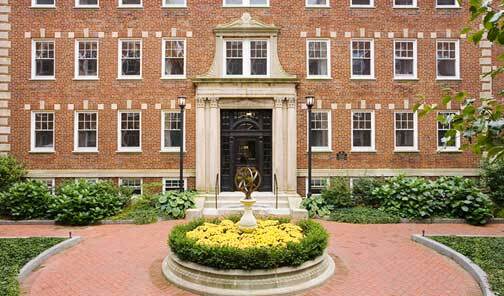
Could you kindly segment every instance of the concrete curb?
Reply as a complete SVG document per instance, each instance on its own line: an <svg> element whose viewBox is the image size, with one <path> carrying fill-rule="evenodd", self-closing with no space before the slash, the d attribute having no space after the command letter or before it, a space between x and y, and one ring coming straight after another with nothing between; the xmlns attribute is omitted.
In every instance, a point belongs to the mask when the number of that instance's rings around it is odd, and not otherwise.
<svg viewBox="0 0 504 296"><path fill-rule="evenodd" d="M73 237L62 242L46 250L33 259L23 266L18 276L18 281L21 282L25 280L34 270L40 266L47 260L51 257L59 253L63 252L63 251L72 247L79 243L83 239L80 237Z"/></svg>
<svg viewBox="0 0 504 296"><path fill-rule="evenodd" d="M0 225L55 225L55 221L53 220L0 220Z"/></svg>
<svg viewBox="0 0 504 296"><path fill-rule="evenodd" d="M470 274L476 281L479 285L482 292L484 296L496 296L491 290L488 282L487 275L481 268L465 256L446 246L431 239L424 237L420 235L412 235L412 240L427 247L432 249L441 254L448 257L454 261Z"/></svg>

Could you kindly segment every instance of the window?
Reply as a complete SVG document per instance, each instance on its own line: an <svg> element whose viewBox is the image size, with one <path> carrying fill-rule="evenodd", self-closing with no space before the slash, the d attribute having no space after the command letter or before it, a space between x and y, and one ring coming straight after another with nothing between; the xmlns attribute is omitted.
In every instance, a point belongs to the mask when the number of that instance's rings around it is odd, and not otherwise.
<svg viewBox="0 0 504 296"><path fill-rule="evenodd" d="M143 180L140 178L121 178L119 181L121 187L131 188L133 195L142 195L142 188Z"/></svg>
<svg viewBox="0 0 504 296"><path fill-rule="evenodd" d="M39 181L47 185L48 188L50 193L53 194L55 194L55 190L56 188L55 183L55 179L53 178L34 178L31 180Z"/></svg>
<svg viewBox="0 0 504 296"><path fill-rule="evenodd" d="M56 0L32 0L32 7L52 8L54 8L56 5Z"/></svg>
<svg viewBox="0 0 504 296"><path fill-rule="evenodd" d="M412 112L395 112L395 151L414 151L418 149L417 138L417 114Z"/></svg>
<svg viewBox="0 0 504 296"><path fill-rule="evenodd" d="M329 7L329 0L306 0L306 6L309 7Z"/></svg>
<svg viewBox="0 0 504 296"><path fill-rule="evenodd" d="M458 1L456 0L436 0L436 7L439 8L456 8L460 7Z"/></svg>
<svg viewBox="0 0 504 296"><path fill-rule="evenodd" d="M32 79L55 79L55 50L54 41L40 41L34 40L32 44Z"/></svg>
<svg viewBox="0 0 504 296"><path fill-rule="evenodd" d="M82 41L76 40L75 54L76 58L75 63L75 79L98 79L98 57L99 53L98 45L98 41L94 40Z"/></svg>
<svg viewBox="0 0 504 296"><path fill-rule="evenodd" d="M76 177L75 182L85 181L91 184L95 184L99 182L100 181L99 178L77 178Z"/></svg>
<svg viewBox="0 0 504 296"><path fill-rule="evenodd" d="M31 136L31 150L34 152L54 152L54 113L50 112L33 112L31 122L32 127L31 128L32 131Z"/></svg>
<svg viewBox="0 0 504 296"><path fill-rule="evenodd" d="M330 78L330 44L328 40L307 40L307 58L308 78Z"/></svg>
<svg viewBox="0 0 504 296"><path fill-rule="evenodd" d="M438 116L444 117L448 122L445 123L437 121L437 139L438 137L437 143L438 151L460 151L460 135L458 132L455 137L451 137L446 134L451 128L451 123L449 122L454 114L457 114L454 112L438 112Z"/></svg>
<svg viewBox="0 0 504 296"><path fill-rule="evenodd" d="M394 0L394 7L397 8L413 8L417 7L417 1L415 0Z"/></svg>
<svg viewBox="0 0 504 296"><path fill-rule="evenodd" d="M352 40L351 43L352 68L351 79L374 79L374 42L371 40Z"/></svg>
<svg viewBox="0 0 504 296"><path fill-rule="evenodd" d="M416 41L394 41L394 79L416 79L417 75L417 50Z"/></svg>
<svg viewBox="0 0 504 296"><path fill-rule="evenodd" d="M180 151L181 141L182 143L181 136L181 131L180 112L163 112L162 131L162 151L174 152ZM185 147L185 138L183 141Z"/></svg>
<svg viewBox="0 0 504 296"><path fill-rule="evenodd" d="M266 40L227 40L225 43L225 76L266 76L269 72L269 42Z"/></svg>
<svg viewBox="0 0 504 296"><path fill-rule="evenodd" d="M164 179L163 180L163 192L179 190L180 186L179 187L180 182L180 179L176 178L166 178ZM187 180L185 179L183 179L183 186L184 190L187 190Z"/></svg>
<svg viewBox="0 0 504 296"><path fill-rule="evenodd" d="M437 79L459 79L459 41L437 41Z"/></svg>
<svg viewBox="0 0 504 296"><path fill-rule="evenodd" d="M311 131L312 129L312 150L316 152L317 151L327 151L331 150L331 113L328 111L313 111L312 114Z"/></svg>
<svg viewBox="0 0 504 296"><path fill-rule="evenodd" d="M374 112L364 112L358 111L356 112L352 112L352 151L374 151L375 147L374 120Z"/></svg>
<svg viewBox="0 0 504 296"><path fill-rule="evenodd" d="M119 59L118 67L119 79L141 79L142 71L142 40L119 40Z"/></svg>
<svg viewBox="0 0 504 296"><path fill-rule="evenodd" d="M363 8L370 7L374 7L374 0L350 0L351 2L351 7L365 7Z"/></svg>
<svg viewBox="0 0 504 296"><path fill-rule="evenodd" d="M323 178L315 177L317 178L312 178L311 187L311 191L312 195L317 195L321 194L324 189L328 187L329 183L329 178ZM306 195L308 192L308 178L306 178Z"/></svg>
<svg viewBox="0 0 504 296"><path fill-rule="evenodd" d="M76 0L75 6L79 8L98 8L99 6L99 0Z"/></svg>
<svg viewBox="0 0 504 296"><path fill-rule="evenodd" d="M186 74L186 47L185 40L164 40L163 45L163 67L162 72L163 78L185 78Z"/></svg>
<svg viewBox="0 0 504 296"><path fill-rule="evenodd" d="M163 0L163 7L187 7L186 0Z"/></svg>
<svg viewBox="0 0 504 296"><path fill-rule="evenodd" d="M118 150L125 152L141 152L141 112L119 112L119 120L118 124L119 128L118 137Z"/></svg>
<svg viewBox="0 0 504 296"><path fill-rule="evenodd" d="M76 112L75 117L74 147L74 151L85 152L96 152L98 149L98 112Z"/></svg>
<svg viewBox="0 0 504 296"><path fill-rule="evenodd" d="M142 0L118 0L119 2L119 7L120 7L131 8L129 7L135 8L142 7L143 5Z"/></svg>
<svg viewBox="0 0 504 296"><path fill-rule="evenodd" d="M269 6L269 0L223 0L224 2L224 6L241 6L239 7L248 6Z"/></svg>

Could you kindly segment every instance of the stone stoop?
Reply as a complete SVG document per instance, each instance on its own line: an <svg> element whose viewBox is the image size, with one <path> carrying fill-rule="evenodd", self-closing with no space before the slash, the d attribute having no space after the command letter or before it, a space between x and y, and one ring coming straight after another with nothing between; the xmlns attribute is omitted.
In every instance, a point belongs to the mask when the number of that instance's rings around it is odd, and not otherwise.
<svg viewBox="0 0 504 296"><path fill-rule="evenodd" d="M243 207L239 201L246 196L240 192L221 192L217 198L217 206L216 208L215 195L211 194L200 194L196 199L196 208L188 210L186 214L188 219L193 219L203 217L216 217L234 215L241 215L243 212ZM276 196L271 192L254 192L252 195L257 201L253 208L255 215L262 216L266 216L291 217L297 219L303 219L308 218L308 214L306 210L301 208L301 197L296 194L287 194L283 193L278 195L278 208L276 208Z"/></svg>

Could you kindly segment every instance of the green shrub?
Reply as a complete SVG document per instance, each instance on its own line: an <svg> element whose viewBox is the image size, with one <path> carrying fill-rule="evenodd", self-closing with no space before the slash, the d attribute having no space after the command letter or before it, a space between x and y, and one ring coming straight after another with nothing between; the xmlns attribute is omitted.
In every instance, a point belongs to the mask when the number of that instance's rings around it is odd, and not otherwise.
<svg viewBox="0 0 504 296"><path fill-rule="evenodd" d="M176 191L169 191L159 196L157 206L160 212L161 216L168 218L178 219L182 219L185 217L185 213L187 209L194 208L195 204L195 197L196 193L191 191L186 191L182 192Z"/></svg>
<svg viewBox="0 0 504 296"><path fill-rule="evenodd" d="M307 210L310 218L319 217L324 217L329 215L331 211L331 208L322 197L323 196L317 195L312 195L311 197L303 199L301 206Z"/></svg>
<svg viewBox="0 0 504 296"><path fill-rule="evenodd" d="M369 208L363 207L354 207L356 208L337 209L332 212L330 216L330 220L335 221L346 223L363 224L379 224L400 223L400 217L384 211L380 209Z"/></svg>
<svg viewBox="0 0 504 296"><path fill-rule="evenodd" d="M6 191L9 187L21 181L25 176L26 172L23 166L19 163L17 161L14 157L10 156L0 156L0 192Z"/></svg>
<svg viewBox="0 0 504 296"><path fill-rule="evenodd" d="M355 205L355 201L352 196L349 184L348 179L340 177L336 177L331 179L328 187L323 190L321 194L322 197L330 208L334 209L351 207Z"/></svg>
<svg viewBox="0 0 504 296"><path fill-rule="evenodd" d="M305 237L298 244L290 243L285 247L269 248L253 248L241 249L229 247L213 247L197 244L195 240L187 239L186 233L203 224L205 220L201 219L185 224L179 225L174 228L169 236L168 243L173 253L177 255L181 260L188 261L210 267L221 269L241 269L245 270L262 269L270 269L287 266L298 266L307 261L312 260L322 255L328 244L328 234L324 228L318 223L310 220L302 220L297 223L303 230Z"/></svg>
<svg viewBox="0 0 504 296"><path fill-rule="evenodd" d="M441 177L434 182L434 193L444 198L445 202L446 210L451 216L465 219L469 224L482 225L487 224L492 217L492 200L478 188L474 180L468 178L458 177Z"/></svg>
<svg viewBox="0 0 504 296"><path fill-rule="evenodd" d="M431 182L423 178L418 178L399 176L387 179L384 185L372 191L373 197L380 201L381 207L384 210L404 218L424 219L443 212L444 202L433 193L432 189L433 187Z"/></svg>
<svg viewBox="0 0 504 296"><path fill-rule="evenodd" d="M53 197L50 193L46 184L42 182L33 180L27 180L29 181L16 183L6 191L0 193L0 214L16 220L40 218L46 218L48 215L48 209Z"/></svg>
<svg viewBox="0 0 504 296"><path fill-rule="evenodd" d="M482 168L482 180L487 189L488 193L490 197L499 208L504 208L504 160L497 160L493 163L485 163Z"/></svg>
<svg viewBox="0 0 504 296"><path fill-rule="evenodd" d="M500 209L500 210L496 212L495 217L498 218L504 218L504 208Z"/></svg>
<svg viewBox="0 0 504 296"><path fill-rule="evenodd" d="M149 193L146 193L136 198L132 198L128 206L119 213L111 218L113 220L132 220L136 224L148 224L152 223L157 222L159 214L156 205L158 199L158 195L153 195Z"/></svg>
<svg viewBox="0 0 504 296"><path fill-rule="evenodd" d="M94 184L83 179L78 181L70 181L59 187L54 202L51 206L51 210L55 217L56 221L63 224L76 225L86 225L95 223L101 220L116 214L123 208L130 197L122 195L120 190L113 183L106 181L101 181Z"/></svg>
<svg viewBox="0 0 504 296"><path fill-rule="evenodd" d="M357 203L359 204L376 208L380 206L380 200L376 198L377 197L371 193L376 188L381 187L385 182L385 180L380 178L362 177L364 178L358 178L354 180L352 188L352 194Z"/></svg>

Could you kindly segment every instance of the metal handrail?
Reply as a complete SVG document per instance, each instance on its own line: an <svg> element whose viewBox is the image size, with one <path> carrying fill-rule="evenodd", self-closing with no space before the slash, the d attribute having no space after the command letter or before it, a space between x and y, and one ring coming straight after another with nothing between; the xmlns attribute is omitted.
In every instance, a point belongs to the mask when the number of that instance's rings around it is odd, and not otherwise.
<svg viewBox="0 0 504 296"><path fill-rule="evenodd" d="M219 182L219 173L216 174L215 192L215 207L217 210L218 206L218 201L219 187L220 189Z"/></svg>
<svg viewBox="0 0 504 296"><path fill-rule="evenodd" d="M278 202L279 204L278 195L278 185L277 176L275 172L274 177L274 189L276 209L278 209Z"/></svg>

